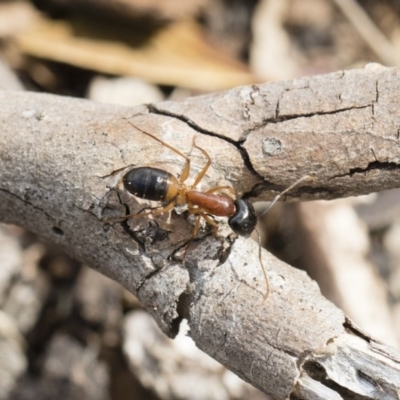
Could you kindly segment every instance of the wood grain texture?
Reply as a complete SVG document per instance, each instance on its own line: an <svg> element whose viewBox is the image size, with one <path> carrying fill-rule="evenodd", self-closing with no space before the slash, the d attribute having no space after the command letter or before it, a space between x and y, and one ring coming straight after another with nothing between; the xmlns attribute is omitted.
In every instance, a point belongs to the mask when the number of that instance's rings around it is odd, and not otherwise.
<svg viewBox="0 0 400 400"><path fill-rule="evenodd" d="M193 135L197 144L209 152L214 162L203 183L205 188L227 183L249 198L267 199L302 175L311 175L315 178L292 191L291 196L304 199L340 197L399 187L400 148L398 138L400 115L397 104L400 81L400 70L373 65L367 68L286 82L239 88L227 92L188 99L181 102L167 102L133 109L92 103L87 101L26 92L0 92L0 220L22 226L61 246L76 258L121 283L140 299L167 335L174 336L183 317L188 319L192 336L199 347L246 380L277 399L377 398L394 399L400 392L399 356L395 351L377 343L347 321L342 312L321 296L318 287L305 273L295 270L264 251L262 255L271 285L270 297L264 302L265 285L258 258L258 245L250 239L234 238L223 219L217 239L203 231L200 239L192 242L182 264L185 245L189 242L193 221L180 211L151 221L146 218L106 224L105 219L136 212L148 204L127 194L121 185L122 176L129 166L152 165L179 175L184 162L169 150L132 128L128 120L191 155L192 173L188 183L205 163L204 157L192 147ZM368 362L355 362L360 352L368 355ZM359 379L342 379L350 369Z"/></svg>

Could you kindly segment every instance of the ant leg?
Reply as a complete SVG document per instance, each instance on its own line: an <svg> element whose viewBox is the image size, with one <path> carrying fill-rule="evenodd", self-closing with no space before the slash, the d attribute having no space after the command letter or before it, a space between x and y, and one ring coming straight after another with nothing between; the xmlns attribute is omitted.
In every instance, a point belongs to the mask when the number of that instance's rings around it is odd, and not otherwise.
<svg viewBox="0 0 400 400"><path fill-rule="evenodd" d="M201 211L199 207L195 206L191 205L193 204L188 203L188 210L189 214L197 215L197 216L194 227L193 226L192 237L193 239L197 234L200 226L200 222L201 216L199 215L200 211Z"/></svg>
<svg viewBox="0 0 400 400"><path fill-rule="evenodd" d="M262 302L265 302L269 294L270 290L270 285L266 270L266 269L262 261L262 254L261 237L259 232L256 227L255 230L258 236L258 255L259 261L264 277L266 284L266 293L264 296L264 301Z"/></svg>
<svg viewBox="0 0 400 400"><path fill-rule="evenodd" d="M215 236L218 230L218 224L213 220L199 207L189 205L188 210L190 214L193 214L198 216L196 220L195 225L193 231L193 236L194 238L197 234L199 229L200 218L204 218L207 223L212 226L213 232Z"/></svg>
<svg viewBox="0 0 400 400"><path fill-rule="evenodd" d="M111 222L115 222L119 220L122 220L145 217L149 215L160 214L166 213L170 211L175 207L176 201L172 201L165 206L160 208L152 209L148 210L144 213L130 214L120 217L116 217L107 219L104 221L107 223Z"/></svg>
<svg viewBox="0 0 400 400"><path fill-rule="evenodd" d="M218 224L210 218L203 212L200 210L199 210L193 230L192 235L193 238L195 238L199 230L201 217L202 218L204 218L207 223L212 226L213 235L216 236L218 229Z"/></svg>
<svg viewBox="0 0 400 400"><path fill-rule="evenodd" d="M186 158L186 162L182 171L179 181L180 184L182 184L185 182L189 175L190 169L190 159L188 158Z"/></svg>
<svg viewBox="0 0 400 400"><path fill-rule="evenodd" d="M183 256L183 260L182 261L184 266L186 263L186 258L188 250L192 242L196 236L198 232L200 225L200 221L201 217L199 214L196 219L195 224L192 231L192 236L188 243ZM190 214L198 214L200 210L200 208L192 205L188 202L188 210Z"/></svg>
<svg viewBox="0 0 400 400"><path fill-rule="evenodd" d="M196 219L195 225L194 225L192 233L192 238L195 238L196 237L200 227L200 223L201 217L199 214Z"/></svg>
<svg viewBox="0 0 400 400"><path fill-rule="evenodd" d="M185 182L188 177L190 170L190 159L180 151L174 147L163 141L157 137L150 133L143 130L132 123L128 121L128 123L136 129L145 134L149 136L177 154L184 158L186 161L185 165L182 171L182 173L180 179L180 183L181 183Z"/></svg>
<svg viewBox="0 0 400 400"><path fill-rule="evenodd" d="M287 188L277 195L275 197L269 205L262 213L257 216L260 217L266 214L275 204L281 197L300 183L305 180L312 179L313 179L310 175L306 175L300 178Z"/></svg>
<svg viewBox="0 0 400 400"><path fill-rule="evenodd" d="M202 179L206 173L210 166L212 162L211 158L207 152L203 149L195 144L195 139L193 143L195 145L194 146L200 150L207 159L207 162L203 168L197 176L191 188L194 189Z"/></svg>
<svg viewBox="0 0 400 400"><path fill-rule="evenodd" d="M110 173L99 177L102 179L110 177L124 170L127 170L135 165L131 164L130 165L122 167L116 170L114 170Z"/></svg>
<svg viewBox="0 0 400 400"><path fill-rule="evenodd" d="M218 228L219 228L217 223L209 217L208 216L208 215L201 211L200 211L199 215L204 218L207 223L212 226L213 234L215 237L217 233L218 232Z"/></svg>

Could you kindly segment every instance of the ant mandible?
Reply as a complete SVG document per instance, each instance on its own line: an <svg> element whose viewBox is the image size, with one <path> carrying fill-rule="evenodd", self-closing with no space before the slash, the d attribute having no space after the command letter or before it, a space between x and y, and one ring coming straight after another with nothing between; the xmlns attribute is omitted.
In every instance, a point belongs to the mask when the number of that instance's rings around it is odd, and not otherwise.
<svg viewBox="0 0 400 400"><path fill-rule="evenodd" d="M197 215L192 234L192 238L197 235L202 217L213 229L213 233L217 234L218 224L209 216L228 217L228 224L233 231L240 236L249 237L256 227L257 217L253 205L245 200L236 197L236 191L231 186L219 186L213 187L204 192L195 189L203 178L211 165L212 161L208 153L196 144L195 139L193 141L193 146L200 150L207 160L205 165L195 179L193 184L189 186L185 184L190 172L190 159L180 151L162 140L129 122L135 129L152 138L185 159L185 163L179 180L172 174L159 168L149 167L140 167L129 170L123 177L123 183L126 190L134 196L153 201L159 201L168 202L165 206L155 209L150 209L143 213L126 215L122 219L134 218L169 212L176 206L187 204L189 213ZM275 197L269 206L262 214L264 214L277 202L280 197L309 176L304 176ZM259 260L265 280L267 290L265 300L269 293L269 280L264 266L261 259L261 246L259 240ZM217 193L227 189L236 199L225 193Z"/></svg>

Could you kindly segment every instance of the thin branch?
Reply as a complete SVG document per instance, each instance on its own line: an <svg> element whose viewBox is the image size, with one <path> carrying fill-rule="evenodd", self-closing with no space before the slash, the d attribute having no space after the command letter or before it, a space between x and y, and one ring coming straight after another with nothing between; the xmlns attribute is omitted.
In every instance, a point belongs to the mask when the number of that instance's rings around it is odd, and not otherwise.
<svg viewBox="0 0 400 400"><path fill-rule="evenodd" d="M175 336L182 318L188 318L192 336L199 347L245 379L275 398L356 398L355 393L366 398L395 398L400 389L399 355L362 333L348 322L342 312L322 297L316 284L303 273L290 267L263 250L262 258L272 287L267 302L263 301L265 282L260 268L257 243L249 239L233 239L225 221L220 221L218 238L202 230L201 238L190 243L192 222L182 210L155 218L138 218L107 224L104 219L137 212L149 204L128 194L121 185L121 179L129 166L153 165L179 175L185 162L163 145L132 128L128 121L177 148L192 159L191 180L204 164L204 156L192 146L194 134L197 144L211 155L213 164L202 182L204 188L228 184L251 199L268 199L304 175L313 175L313 182L303 182L289 194L304 199L341 197L400 187L400 150L398 134L400 70L371 66L365 69L279 83L238 88L227 92L132 109L98 104L70 98L23 92L0 92L0 220L20 225L63 247L73 256L121 283L140 299L166 334ZM354 362L361 357L369 362Z"/></svg>

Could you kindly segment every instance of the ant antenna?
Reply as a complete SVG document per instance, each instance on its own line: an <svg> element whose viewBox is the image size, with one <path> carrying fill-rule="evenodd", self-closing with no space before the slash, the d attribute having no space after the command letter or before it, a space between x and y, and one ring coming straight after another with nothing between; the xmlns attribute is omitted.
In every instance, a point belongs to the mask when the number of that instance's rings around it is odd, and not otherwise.
<svg viewBox="0 0 400 400"><path fill-rule="evenodd" d="M292 189L304 180L313 179L310 175L305 175L296 181L291 185L276 196L266 209L260 214L257 216L260 217L267 213L276 203L283 195ZM264 303L269 295L270 290L270 286L268 277L266 271L265 267L262 261L262 254L261 237L259 232L257 228L254 228L258 236L258 244L259 250L258 252L259 260L265 280L267 288L267 292L264 296Z"/></svg>
<svg viewBox="0 0 400 400"><path fill-rule="evenodd" d="M265 210L260 214L257 216L260 217L266 214L276 203L282 196L291 190L304 180L313 179L310 175L306 175L300 178L287 188L281 192L277 195L275 197Z"/></svg>
<svg viewBox="0 0 400 400"><path fill-rule="evenodd" d="M268 277L266 271L265 267L262 261L262 254L261 237L259 232L257 228L253 229L256 231L258 238L258 252L259 260L263 274L265 279L267 290L265 295L264 296L264 302L265 302L269 294L270 290L270 286Z"/></svg>

